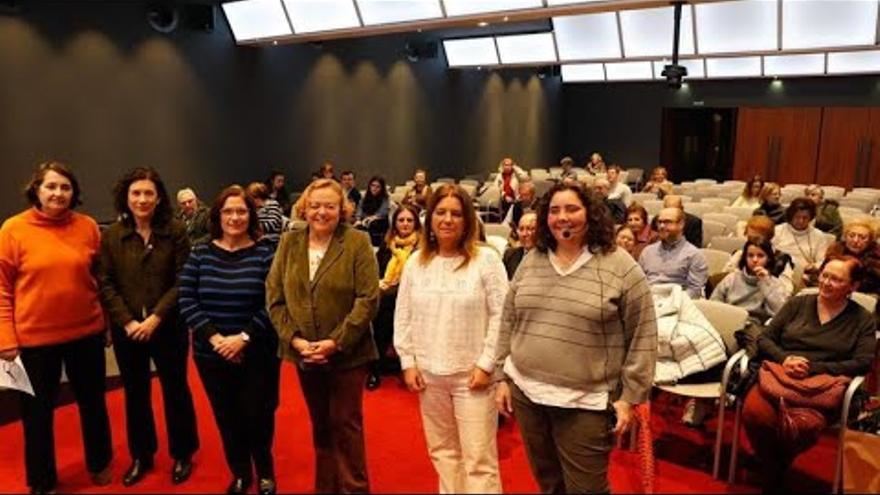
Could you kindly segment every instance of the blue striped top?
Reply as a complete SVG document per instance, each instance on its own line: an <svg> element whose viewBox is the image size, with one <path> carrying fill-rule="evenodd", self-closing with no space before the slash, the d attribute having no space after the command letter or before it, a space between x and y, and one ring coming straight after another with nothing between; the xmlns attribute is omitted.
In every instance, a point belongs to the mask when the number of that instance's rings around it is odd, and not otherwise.
<svg viewBox="0 0 880 495"><path fill-rule="evenodd" d="M213 349L208 339L216 333L230 335L245 331L251 336L251 342L247 348L247 353L257 352L275 354L277 349L277 335L267 313L265 298L265 280L272 262L274 247L273 243L261 241L250 247L232 252L225 250L210 241L193 247L180 276L179 297L180 312L186 323L194 331L193 346L195 355L222 359Z"/></svg>

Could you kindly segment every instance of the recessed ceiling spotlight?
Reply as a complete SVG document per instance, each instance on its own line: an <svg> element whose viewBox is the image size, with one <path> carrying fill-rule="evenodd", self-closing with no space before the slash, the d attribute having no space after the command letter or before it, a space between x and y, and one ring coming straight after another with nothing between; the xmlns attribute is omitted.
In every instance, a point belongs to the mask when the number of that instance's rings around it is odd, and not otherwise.
<svg viewBox="0 0 880 495"><path fill-rule="evenodd" d="M481 21L477 23L478 27L485 27L489 25L489 23L485 21Z"/></svg>
<svg viewBox="0 0 880 495"><path fill-rule="evenodd" d="M272 41L272 45L275 46L279 45L278 44L278 42L279 41L276 40Z"/></svg>
<svg viewBox="0 0 880 495"><path fill-rule="evenodd" d="M503 22L508 22L509 20L509 16L504 16L503 18Z"/></svg>

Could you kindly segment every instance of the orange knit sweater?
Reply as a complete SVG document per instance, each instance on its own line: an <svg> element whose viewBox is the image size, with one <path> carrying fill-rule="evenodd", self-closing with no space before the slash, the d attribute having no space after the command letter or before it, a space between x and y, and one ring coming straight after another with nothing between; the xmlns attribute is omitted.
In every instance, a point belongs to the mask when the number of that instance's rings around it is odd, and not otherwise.
<svg viewBox="0 0 880 495"><path fill-rule="evenodd" d="M0 228L0 350L56 344L70 341L99 333L106 327L92 269L100 244L100 233L96 222L88 216L74 212L59 219L53 219L32 208L6 220Z"/></svg>

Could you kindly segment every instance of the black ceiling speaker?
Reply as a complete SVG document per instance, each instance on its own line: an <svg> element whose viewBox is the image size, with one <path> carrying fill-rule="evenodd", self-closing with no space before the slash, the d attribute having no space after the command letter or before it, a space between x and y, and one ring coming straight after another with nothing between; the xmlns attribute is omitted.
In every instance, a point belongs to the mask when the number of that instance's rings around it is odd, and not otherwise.
<svg viewBox="0 0 880 495"><path fill-rule="evenodd" d="M438 43L435 41L420 41L410 40L406 42L404 51L407 59L413 62L417 62L423 59L432 59L437 57L438 53Z"/></svg>
<svg viewBox="0 0 880 495"><path fill-rule="evenodd" d="M180 7L182 16L182 24L186 29L205 32L212 32L215 25L215 6L211 4L188 4Z"/></svg>
<svg viewBox="0 0 880 495"><path fill-rule="evenodd" d="M148 6L146 15L147 21L151 28L158 32L166 34L174 32L180 24L181 14L178 8L169 4L157 3Z"/></svg>

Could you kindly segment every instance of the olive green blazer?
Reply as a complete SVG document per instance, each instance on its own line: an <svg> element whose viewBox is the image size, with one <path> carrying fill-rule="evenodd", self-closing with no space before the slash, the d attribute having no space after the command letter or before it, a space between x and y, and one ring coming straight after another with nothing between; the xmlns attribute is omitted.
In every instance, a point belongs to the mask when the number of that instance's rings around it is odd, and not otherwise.
<svg viewBox="0 0 880 495"><path fill-rule="evenodd" d="M378 267L368 235L341 223L336 230L313 280L309 280L308 228L287 233L282 236L266 282L267 304L271 320L279 336L279 356L307 368L298 352L289 345L296 336L311 341L333 338L339 349L323 367L331 369L346 369L355 367L377 359L378 355L370 330L371 322L378 308L379 293L378 284L379 278Z"/></svg>

